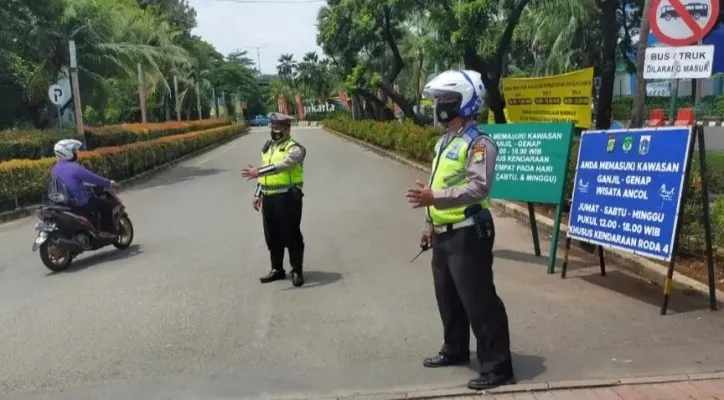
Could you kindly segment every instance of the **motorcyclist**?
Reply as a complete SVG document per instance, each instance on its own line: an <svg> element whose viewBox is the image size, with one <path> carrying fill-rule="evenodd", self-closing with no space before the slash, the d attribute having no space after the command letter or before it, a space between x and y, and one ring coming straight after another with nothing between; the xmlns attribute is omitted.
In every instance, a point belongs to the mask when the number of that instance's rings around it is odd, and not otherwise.
<svg viewBox="0 0 724 400"><path fill-rule="evenodd" d="M84 184L89 184L102 187L109 190L115 190L119 187L116 182L97 175L88 170L77 162L78 154L78 149L82 146L82 142L74 139L64 139L57 142L54 146L54 152L58 160L52 168L51 173L50 199L73 208L83 215L90 216L95 213L100 214L99 234L105 238L113 238L118 234L112 216L112 211L115 204L111 201L92 195ZM94 222L95 218L90 218Z"/></svg>

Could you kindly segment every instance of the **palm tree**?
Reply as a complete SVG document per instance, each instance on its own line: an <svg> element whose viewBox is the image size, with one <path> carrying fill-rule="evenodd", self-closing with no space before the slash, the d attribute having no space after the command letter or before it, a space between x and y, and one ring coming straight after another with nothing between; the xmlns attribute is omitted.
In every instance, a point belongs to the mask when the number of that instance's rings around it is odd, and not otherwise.
<svg viewBox="0 0 724 400"><path fill-rule="evenodd" d="M596 0L549 0L536 3L529 7L524 17L526 23L521 23L522 27L528 27L533 50L536 56L536 71L541 74L553 74L565 72L585 66L592 65L591 56L601 50L595 49L600 42L598 26L600 17L600 11Z"/></svg>
<svg viewBox="0 0 724 400"><path fill-rule="evenodd" d="M293 86L294 82L294 75L296 68L296 63L293 58L294 58L293 54L282 54L278 60L277 70L279 78L283 80L288 86Z"/></svg>
<svg viewBox="0 0 724 400"><path fill-rule="evenodd" d="M168 24L139 9L132 0L75 0L67 3L53 23L30 25L32 29L25 33L24 41L34 47L35 53L31 59L36 63L22 79L27 103L36 104L36 124L41 126L48 122L41 121L47 87L69 66L68 40L75 41L82 95L84 99L91 100L108 92L109 78L136 79L136 64L142 63L151 92L160 84L170 91L170 87L164 78L163 70L166 65L181 65L188 62L185 51L173 43L175 34Z"/></svg>

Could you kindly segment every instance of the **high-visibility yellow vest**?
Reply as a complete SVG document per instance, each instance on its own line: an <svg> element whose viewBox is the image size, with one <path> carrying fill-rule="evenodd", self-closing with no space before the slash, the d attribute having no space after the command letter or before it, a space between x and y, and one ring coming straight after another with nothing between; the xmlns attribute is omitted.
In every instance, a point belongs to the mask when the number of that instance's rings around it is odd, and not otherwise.
<svg viewBox="0 0 724 400"><path fill-rule="evenodd" d="M456 136L443 148L443 137L438 141L435 147L435 156L433 160L433 170L430 178L429 185L434 191L451 187L463 186L467 184L466 169L469 148L471 143L481 135L487 135L478 131L475 125L471 125L460 135ZM489 209L490 203L487 198L476 204L472 204L443 209L439 209L433 206L427 206L428 216L433 225L444 225L458 223L473 215L480 207Z"/></svg>
<svg viewBox="0 0 724 400"><path fill-rule="evenodd" d="M258 179L262 194L268 194L283 193L294 187L303 187L303 167L301 163L293 166L286 170L260 177ZM279 143L275 143L262 152L262 165L274 165L281 162L290 148L297 144L290 138Z"/></svg>

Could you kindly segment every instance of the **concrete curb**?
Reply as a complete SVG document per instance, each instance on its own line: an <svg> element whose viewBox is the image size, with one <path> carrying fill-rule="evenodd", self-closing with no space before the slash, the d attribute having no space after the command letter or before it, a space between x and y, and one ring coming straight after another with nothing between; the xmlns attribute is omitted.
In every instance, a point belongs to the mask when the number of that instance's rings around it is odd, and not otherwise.
<svg viewBox="0 0 724 400"><path fill-rule="evenodd" d="M406 399L425 400L459 398L479 398L491 395L509 395L539 392L547 392L561 390L578 390L622 386L645 385L689 381L717 380L724 379L724 372L692 374L612 379L597 379L570 381L557 381L528 383L503 386L485 391L473 391L464 386L449 387L436 389L420 388L393 389L389 391L365 392L339 391L323 395L317 394L278 396L273 397L278 399L317 400L399 400Z"/></svg>
<svg viewBox="0 0 724 400"><path fill-rule="evenodd" d="M167 169L182 162L195 157L219 147L248 134L250 129L247 126L247 130L226 140L219 142L193 152L174 160L156 167L150 170L141 173L135 176L119 182L121 189L125 189L136 184L146 181L162 171ZM0 213L0 224L9 222L23 218L32 215L40 204L28 206L13 210Z"/></svg>
<svg viewBox="0 0 724 400"><path fill-rule="evenodd" d="M615 262L618 267L635 274L662 287L664 286L667 272L667 268L649 260L632 254L606 248L605 253L606 259ZM431 169L424 165L405 158L393 152L324 127L324 130L356 144L385 157L412 168L429 173ZM674 287L685 292L694 292L708 299L709 290L708 286L675 271L672 282ZM499 200L492 200L493 207L504 214L529 224L530 220L527 209L511 202ZM535 215L539 234L552 235L554 224L552 219L542 215ZM559 246L565 242L568 229L566 225L561 224L559 240ZM591 253L593 246L572 240L572 245ZM724 292L717 290L717 300L724 299Z"/></svg>

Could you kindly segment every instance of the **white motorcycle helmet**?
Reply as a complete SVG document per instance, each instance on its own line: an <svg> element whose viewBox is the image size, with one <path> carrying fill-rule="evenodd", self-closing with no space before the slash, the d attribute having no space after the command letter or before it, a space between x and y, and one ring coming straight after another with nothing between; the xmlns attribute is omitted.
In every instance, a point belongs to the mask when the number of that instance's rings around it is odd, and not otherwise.
<svg viewBox="0 0 724 400"><path fill-rule="evenodd" d="M441 122L448 122L458 116L465 118L473 117L479 113L485 94L485 90L479 73L471 70L448 70L438 75L425 85L423 92L427 96L437 98L436 112Z"/></svg>
<svg viewBox="0 0 724 400"><path fill-rule="evenodd" d="M77 151L84 144L80 141L75 139L64 139L57 142L54 146L54 152L57 157L62 160L70 161L74 161L77 157Z"/></svg>

